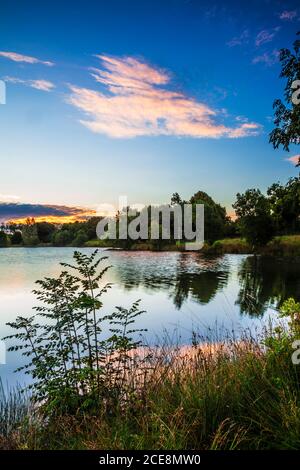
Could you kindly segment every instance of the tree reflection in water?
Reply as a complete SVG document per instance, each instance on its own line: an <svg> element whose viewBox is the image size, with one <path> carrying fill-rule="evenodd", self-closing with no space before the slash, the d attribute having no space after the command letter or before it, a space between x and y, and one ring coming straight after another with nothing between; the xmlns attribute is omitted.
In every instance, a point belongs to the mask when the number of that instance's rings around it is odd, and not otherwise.
<svg viewBox="0 0 300 470"><path fill-rule="evenodd" d="M208 257L201 253L197 254L175 253L136 253L129 256L125 253L121 263L115 265L117 280L126 290L133 290L139 286L152 293L163 291L171 298L176 309L180 310L184 303L189 300L205 305L212 301L218 293L223 292L227 288L226 296L234 292L237 297L233 300L240 309L240 313L254 317L262 317L268 307L279 308L283 301L290 297L300 300L300 259L255 256L233 255L226 255L215 257ZM228 283L230 277L230 286Z"/></svg>
<svg viewBox="0 0 300 470"><path fill-rule="evenodd" d="M201 304L206 304L212 300L218 291L227 285L229 274L229 265L223 256L215 257L207 257L197 254L191 256L184 254L178 254L174 263L168 262L163 258L159 258L153 257L153 263L148 258L146 266L136 262L136 259L122 266L122 272L119 272L119 277L127 291L141 286L156 291L164 290L168 292L176 308L180 309L185 300L191 299Z"/></svg>
<svg viewBox="0 0 300 470"><path fill-rule="evenodd" d="M299 264L299 259L281 258L254 256L250 256L241 262L238 274L240 289L236 303L240 306L240 313L260 317L266 312L267 308L271 306L277 309L282 305L283 301L290 297L294 297L298 302L300 299L300 287Z"/></svg>

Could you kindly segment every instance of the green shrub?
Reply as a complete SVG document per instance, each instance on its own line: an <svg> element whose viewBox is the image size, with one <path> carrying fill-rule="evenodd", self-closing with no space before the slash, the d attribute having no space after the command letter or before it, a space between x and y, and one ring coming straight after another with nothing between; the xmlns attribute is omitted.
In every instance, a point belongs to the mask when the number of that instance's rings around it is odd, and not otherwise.
<svg viewBox="0 0 300 470"><path fill-rule="evenodd" d="M10 351L22 350L22 354L29 359L29 363L16 370L24 370L33 377L32 392L32 399L41 404L46 415L73 414L79 411L95 410L102 406L110 407L115 400L120 403L122 399L128 392L124 378L132 362L129 352L140 346L140 341L133 341L133 334L144 330L136 330L132 327L136 317L142 313L139 309L139 300L128 309L116 306L116 311L109 315L101 315L102 295L111 287L109 283L100 288L100 282L108 267L98 271L98 266L105 258L96 259L97 250L90 256L75 251L74 256L75 265L61 263L64 269L58 278L47 278L37 282L39 288L34 291L41 305L35 308L35 315L28 317L18 317L15 322L8 323L17 333L3 339L17 339L19 343L9 348ZM106 338L102 331L102 325L105 321L108 325L110 334ZM76 274L71 274L68 269L74 270Z"/></svg>
<svg viewBox="0 0 300 470"><path fill-rule="evenodd" d="M0 247L7 247L9 244L9 240L5 232L1 231L0 232Z"/></svg>

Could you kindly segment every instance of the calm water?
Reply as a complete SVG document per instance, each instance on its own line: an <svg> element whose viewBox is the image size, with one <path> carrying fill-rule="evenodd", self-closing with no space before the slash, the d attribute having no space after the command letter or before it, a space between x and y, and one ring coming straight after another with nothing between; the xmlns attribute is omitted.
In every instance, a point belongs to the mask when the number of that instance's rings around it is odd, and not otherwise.
<svg viewBox="0 0 300 470"><path fill-rule="evenodd" d="M105 255L109 256L108 264L113 266L107 273L104 281L114 283L114 287L103 297L105 313L110 313L115 305L129 306L134 300L141 299L141 309L148 311L139 319L138 326L148 329L147 340L154 343L167 333L172 341L186 343L190 341L192 329L204 335L215 328L234 330L237 334L246 327L256 332L269 317L276 319L274 308L278 307L282 301L291 296L300 301L300 260L288 260L240 255L225 255L220 257L206 258L202 254L188 253L163 253L106 251ZM72 248L14 248L0 250L0 337L11 334L11 329L6 326L6 322L14 320L17 315L30 315L32 307L37 304L32 292L35 281L46 276L56 276L60 271L60 261L71 262L73 252ZM23 383L25 378L19 374L13 374L14 368L20 365L22 360L17 353L8 353L5 365L0 364L0 374L4 383L13 384L18 381ZM81 251L92 252L92 249L81 249Z"/></svg>

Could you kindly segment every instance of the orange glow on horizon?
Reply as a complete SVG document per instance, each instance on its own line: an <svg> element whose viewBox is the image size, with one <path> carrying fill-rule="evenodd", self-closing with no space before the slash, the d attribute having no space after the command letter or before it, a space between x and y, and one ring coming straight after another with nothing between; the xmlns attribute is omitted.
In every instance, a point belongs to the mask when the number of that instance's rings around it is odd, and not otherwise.
<svg viewBox="0 0 300 470"><path fill-rule="evenodd" d="M96 211L88 211L77 214L60 216L54 216L50 215L31 217L31 216L20 218L14 218L9 220L8 224L21 224L26 225L28 218L33 218L36 223L42 222L46 222L54 224L61 224L79 222L83 222L96 215Z"/></svg>
<svg viewBox="0 0 300 470"><path fill-rule="evenodd" d="M234 210L230 211L229 212L228 210L227 215L232 221L235 221L237 218L237 216Z"/></svg>

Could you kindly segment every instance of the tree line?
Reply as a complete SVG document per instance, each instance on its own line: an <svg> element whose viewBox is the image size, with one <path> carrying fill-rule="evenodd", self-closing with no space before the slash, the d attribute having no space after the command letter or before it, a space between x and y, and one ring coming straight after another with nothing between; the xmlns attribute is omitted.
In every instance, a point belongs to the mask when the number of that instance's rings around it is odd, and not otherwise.
<svg viewBox="0 0 300 470"><path fill-rule="evenodd" d="M219 239L226 238L242 237L254 248L264 246L276 235L300 234L300 176L289 178L286 184L275 183L270 186L265 195L258 189L248 189L242 194L238 193L233 207L237 217L234 221L227 215L225 207L214 201L206 192L198 191L187 201L181 199L180 195L176 192L171 196L170 206L178 205L192 204L193 208L198 204L203 204L205 219L204 225L205 233L205 241L210 244ZM88 220L69 223L59 225L47 222L37 222L32 218L28 218L25 224L20 225L10 224L0 230L0 246L4 247L12 245L35 246L39 245L68 246L79 247L84 246L87 242L96 240L96 227L102 217L92 217ZM130 250L135 243L143 243L143 240L131 240L128 236L127 240L105 240L104 244ZM158 250L168 245L179 244L172 235L170 240L151 240L151 230L149 217L149 237L151 241L151 248ZM175 233L172 226L173 221L171 212L171 235ZM129 222L138 216L128 216ZM120 213L116 213L117 223Z"/></svg>

